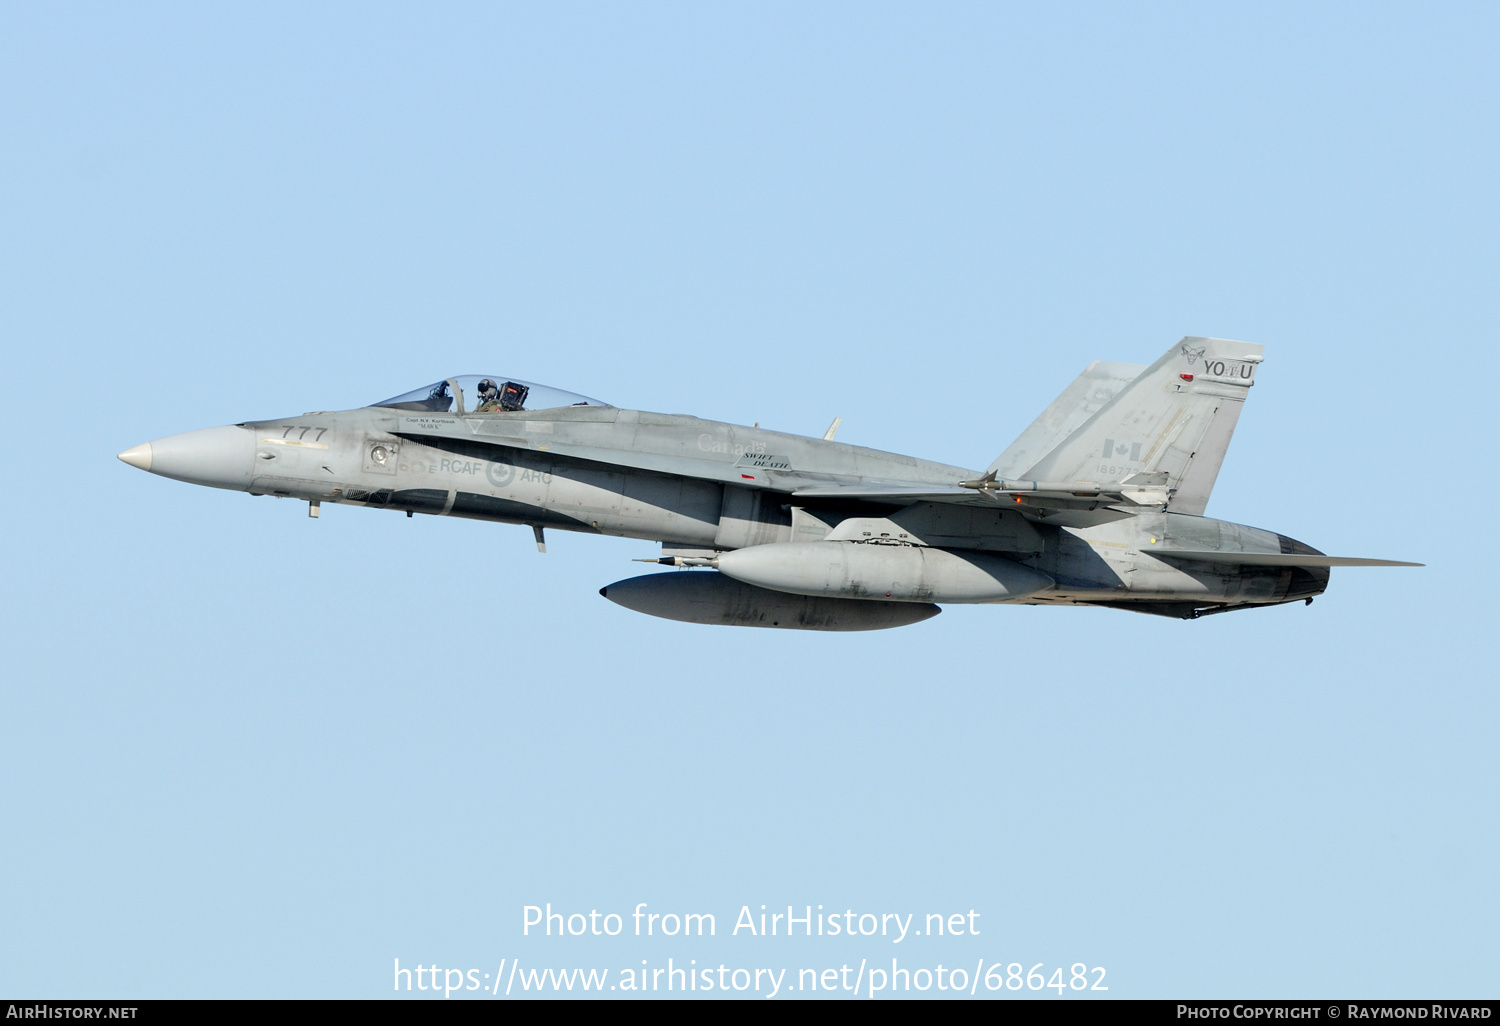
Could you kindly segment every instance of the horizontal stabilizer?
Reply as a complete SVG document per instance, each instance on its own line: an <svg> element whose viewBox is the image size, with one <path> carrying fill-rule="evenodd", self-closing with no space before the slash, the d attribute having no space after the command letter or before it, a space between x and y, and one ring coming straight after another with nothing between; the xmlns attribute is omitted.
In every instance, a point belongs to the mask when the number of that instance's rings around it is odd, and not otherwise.
<svg viewBox="0 0 1500 1026"><path fill-rule="evenodd" d="M1162 550L1146 549L1147 553L1155 557L1247 565L1298 567L1351 567L1355 566L1420 567L1426 564L1399 561L1350 557L1338 557L1319 554L1259 553L1210 550Z"/></svg>

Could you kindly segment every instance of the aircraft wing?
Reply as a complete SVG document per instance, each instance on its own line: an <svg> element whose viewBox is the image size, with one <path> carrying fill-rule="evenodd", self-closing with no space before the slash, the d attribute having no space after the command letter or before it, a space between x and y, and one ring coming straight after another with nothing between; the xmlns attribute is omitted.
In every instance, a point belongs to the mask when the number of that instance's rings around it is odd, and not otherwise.
<svg viewBox="0 0 1500 1026"><path fill-rule="evenodd" d="M1065 527L1084 528L1122 519L1145 509L1160 508L1166 496L1149 487L1141 488L1118 484L1102 487L1085 482L1065 486L1040 482L982 482L969 482L947 486L913 486L865 481L847 484L817 483L791 490L792 498L809 502L845 500L903 506L926 502L960 506L1013 509L1026 519ZM1013 489L989 487L996 484L1021 486Z"/></svg>
<svg viewBox="0 0 1500 1026"><path fill-rule="evenodd" d="M467 422L404 417L393 433L439 447L467 453L510 449L543 453L608 466L616 466L763 488L772 486L767 472L757 466L704 460L688 455L620 448L605 444L593 445L555 437L547 422Z"/></svg>
<svg viewBox="0 0 1500 1026"><path fill-rule="evenodd" d="M1160 507L1166 498L1155 479L1102 485L1086 482L998 481L993 473L978 480L959 483L963 472L956 468L952 483L918 482L793 469L775 458L750 453L733 462L705 461L697 451L659 452L623 448L566 437L547 423L437 420L414 415L404 416L394 433L458 452L471 453L487 448L531 450L596 463L699 478L789 494L795 499L813 503L862 502L902 506L925 502L994 508L1001 503L1028 518L1066 526L1082 527L1117 519L1144 508Z"/></svg>
<svg viewBox="0 0 1500 1026"><path fill-rule="evenodd" d="M703 453L688 446L679 451L653 451L607 444L608 434L600 433L603 445L567 437L545 421L465 421L404 416L394 433L440 447L470 452L475 446L533 451L602 464L697 478L790 494L798 498L881 502L899 506L922 501L943 501L985 505L988 501L973 489L958 486L959 469L954 467L954 484L922 483L799 470L772 456L750 453L731 461L703 459Z"/></svg>
<svg viewBox="0 0 1500 1026"><path fill-rule="evenodd" d="M1213 550L1162 550L1146 549L1147 554L1159 558L1166 558L1245 565L1296 567L1352 567L1356 566L1419 567L1426 565L1421 563L1352 557L1338 557L1319 554L1238 552Z"/></svg>
<svg viewBox="0 0 1500 1026"><path fill-rule="evenodd" d="M791 493L793 498L812 499L845 499L887 503L901 505L922 501L972 502L979 497L974 490L957 486L909 485L856 482L847 484L820 483L794 488Z"/></svg>

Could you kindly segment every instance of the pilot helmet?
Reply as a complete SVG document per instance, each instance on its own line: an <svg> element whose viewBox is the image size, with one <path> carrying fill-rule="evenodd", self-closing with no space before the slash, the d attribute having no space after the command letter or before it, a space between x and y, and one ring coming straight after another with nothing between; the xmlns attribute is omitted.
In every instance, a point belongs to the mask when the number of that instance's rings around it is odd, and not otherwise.
<svg viewBox="0 0 1500 1026"><path fill-rule="evenodd" d="M495 382L491 379L485 378L479 383L478 390L480 395L486 398L490 398L498 394L498 388Z"/></svg>

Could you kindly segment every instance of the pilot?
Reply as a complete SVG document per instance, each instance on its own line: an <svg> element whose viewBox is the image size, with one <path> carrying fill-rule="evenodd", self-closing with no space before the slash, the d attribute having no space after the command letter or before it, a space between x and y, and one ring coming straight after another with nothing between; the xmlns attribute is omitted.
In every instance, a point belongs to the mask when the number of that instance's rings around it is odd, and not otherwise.
<svg viewBox="0 0 1500 1026"><path fill-rule="evenodd" d="M479 403L476 412L483 413L498 412L502 409L499 390L495 382L491 379L486 378L479 383L478 390Z"/></svg>

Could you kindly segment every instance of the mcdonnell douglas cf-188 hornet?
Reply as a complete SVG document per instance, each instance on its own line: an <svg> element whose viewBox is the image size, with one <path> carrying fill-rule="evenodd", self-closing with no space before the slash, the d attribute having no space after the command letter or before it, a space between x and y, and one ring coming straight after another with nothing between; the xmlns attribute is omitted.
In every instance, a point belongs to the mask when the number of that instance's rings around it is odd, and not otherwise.
<svg viewBox="0 0 1500 1026"><path fill-rule="evenodd" d="M636 411L501 375L452 377L364 408L190 431L137 446L118 457L134 467L186 482L308 501L312 517L327 502L528 525L543 552L545 528L654 540L662 545L658 563L691 571L649 574L610 584L600 594L631 610L686 622L820 630L871 630L929 619L945 602L1100 606L1184 618L1312 599L1326 590L1332 566L1418 566L1386 560L1331 557L1284 535L1202 516L1262 356L1262 345L1189 336L1150 366L1095 361L983 472L837 442L838 418L821 439L674 415Z"/></svg>

